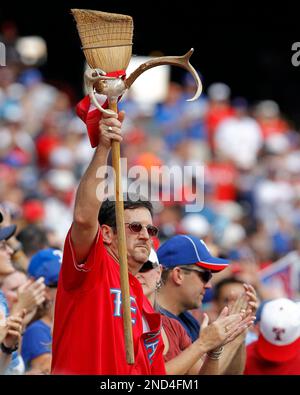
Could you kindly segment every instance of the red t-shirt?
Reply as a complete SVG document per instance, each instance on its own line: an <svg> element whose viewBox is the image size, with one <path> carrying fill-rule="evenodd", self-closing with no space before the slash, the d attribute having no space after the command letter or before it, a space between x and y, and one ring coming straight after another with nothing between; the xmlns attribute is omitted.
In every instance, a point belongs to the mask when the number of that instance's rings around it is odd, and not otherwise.
<svg viewBox="0 0 300 395"><path fill-rule="evenodd" d="M80 265L76 264L69 230L65 243L63 261L58 286L55 309L52 354L52 374L101 374L110 375L133 374L166 374L162 354L164 346L161 336L161 319L159 314L155 313L152 307L143 293L141 285L135 277L129 274L129 283L131 299L132 322L135 361L134 365L128 365L126 360L121 303L119 264L108 253L103 244L101 232L99 231L86 262ZM142 315L147 320L150 332L143 333Z"/></svg>
<svg viewBox="0 0 300 395"><path fill-rule="evenodd" d="M164 315L162 315L162 324L169 342L169 348L167 352L164 356L165 363L177 356L184 350L192 344L191 340L186 331L183 327L177 320Z"/></svg>
<svg viewBox="0 0 300 395"><path fill-rule="evenodd" d="M211 162L207 164L205 171L205 176L213 191L212 195L214 200L223 202L226 201L235 201L237 193L236 181L238 174L236 169L234 165L228 162Z"/></svg>
<svg viewBox="0 0 300 395"><path fill-rule="evenodd" d="M271 136L279 134L283 134L287 132L289 128L288 124L283 120L279 118L278 118L273 119L257 120L261 128L262 134L264 139L266 139Z"/></svg>
<svg viewBox="0 0 300 395"><path fill-rule="evenodd" d="M214 137L217 126L225 119L234 115L234 109L228 105L226 104L210 104L205 117L205 124L207 129L208 135L208 141L212 149L214 148Z"/></svg>
<svg viewBox="0 0 300 395"><path fill-rule="evenodd" d="M37 138L36 143L36 147L39 166L44 167L42 168L49 166L49 159L51 154L53 150L61 145L61 139L58 137L45 134L42 134L41 136Z"/></svg>
<svg viewBox="0 0 300 395"><path fill-rule="evenodd" d="M246 365L244 373L246 375L300 375L300 349L296 357L288 361L279 363L275 362L268 361L262 358L258 352L256 347L257 341L256 341L247 346L247 354Z"/></svg>

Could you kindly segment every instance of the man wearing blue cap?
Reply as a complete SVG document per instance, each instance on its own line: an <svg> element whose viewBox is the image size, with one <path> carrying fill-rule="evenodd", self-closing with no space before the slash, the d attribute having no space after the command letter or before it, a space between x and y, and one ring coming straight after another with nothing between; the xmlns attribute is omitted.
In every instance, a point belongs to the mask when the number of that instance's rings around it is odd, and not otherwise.
<svg viewBox="0 0 300 395"><path fill-rule="evenodd" d="M57 287L59 272L60 272L62 257L62 251L55 249L49 248L41 250L32 256L28 268L28 275L36 279L43 277L45 281L46 286L54 288Z"/></svg>
<svg viewBox="0 0 300 395"><path fill-rule="evenodd" d="M162 280L163 285L158 295L158 302L160 306L160 312L169 317L177 319L183 326L193 342L199 337L200 325L199 323L188 310L196 309L200 307L206 290L212 287L211 281L213 273L219 272L228 266L230 261L212 256L204 242L196 237L191 235L176 235L164 243L157 251L158 259L163 267ZM236 329L235 334L231 340L234 340L252 324L254 318L252 308L249 309L248 301L253 299L246 293L243 308L244 306L243 320L236 324ZM225 306L226 311L222 311L219 317L212 325L217 323L218 330L232 330L226 323L226 318L229 314L229 309ZM228 368L227 356L224 362ZM221 357L221 352L219 352L217 357ZM236 352L237 348L232 348Z"/></svg>
<svg viewBox="0 0 300 395"><path fill-rule="evenodd" d="M157 251L158 258L164 269L162 279L164 285L159 294L159 303L162 308L162 312L167 315L180 321L186 330L192 341L194 341L198 338L200 327L198 322L187 310L199 308L202 302L206 289L211 288L210 282L213 272L218 272L228 267L229 261L212 256L203 241L194 236L188 235L176 235L164 243Z"/></svg>

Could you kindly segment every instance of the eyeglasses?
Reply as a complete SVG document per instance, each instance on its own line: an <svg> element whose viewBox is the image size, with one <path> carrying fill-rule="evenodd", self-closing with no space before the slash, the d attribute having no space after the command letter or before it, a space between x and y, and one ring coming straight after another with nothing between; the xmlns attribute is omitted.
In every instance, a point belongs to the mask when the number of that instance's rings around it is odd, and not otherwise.
<svg viewBox="0 0 300 395"><path fill-rule="evenodd" d="M130 223L125 223L125 225L128 225L129 229L134 233L140 233L143 228L146 228L149 236L152 237L157 236L159 229L156 227L152 225L149 225L145 226L138 222L134 222Z"/></svg>
<svg viewBox="0 0 300 395"><path fill-rule="evenodd" d="M184 267L180 266L179 267L183 270L188 271L192 271L197 273L199 277L204 283L208 283L212 278L212 272L208 270L201 270L189 268Z"/></svg>

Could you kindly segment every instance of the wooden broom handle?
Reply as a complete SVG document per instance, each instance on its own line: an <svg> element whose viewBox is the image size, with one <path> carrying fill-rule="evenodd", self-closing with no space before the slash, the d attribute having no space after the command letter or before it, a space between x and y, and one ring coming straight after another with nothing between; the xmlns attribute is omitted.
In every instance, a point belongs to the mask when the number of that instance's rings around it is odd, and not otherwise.
<svg viewBox="0 0 300 395"><path fill-rule="evenodd" d="M118 243L118 250L120 269L121 292L122 298L123 317L125 341L126 359L128 364L134 364L134 353L131 316L129 282L127 256L127 252L125 232L124 207L122 185L120 159L120 143L117 141L112 141L112 162L115 174L116 219ZM117 113L117 102L109 102L109 109L110 109Z"/></svg>

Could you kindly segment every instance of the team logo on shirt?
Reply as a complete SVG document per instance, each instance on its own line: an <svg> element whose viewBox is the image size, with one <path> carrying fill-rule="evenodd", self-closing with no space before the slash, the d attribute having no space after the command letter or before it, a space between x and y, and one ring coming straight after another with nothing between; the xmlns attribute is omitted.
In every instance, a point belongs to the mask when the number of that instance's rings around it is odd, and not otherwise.
<svg viewBox="0 0 300 395"><path fill-rule="evenodd" d="M122 304L121 295L121 291L120 289L112 288L111 287L110 292L113 296L114 310L113 316L116 317L121 317L121 308ZM134 307L136 305L136 301L134 297L130 296L130 306L131 311L135 316L137 309L138 308ZM136 318L133 318L131 319L133 326L136 322Z"/></svg>
<svg viewBox="0 0 300 395"><path fill-rule="evenodd" d="M153 360L153 358L157 349L160 339L160 337L159 339L160 331L156 331L158 332L151 332L144 335L146 336L144 339L144 344L147 351L147 354L150 365L152 364Z"/></svg>

